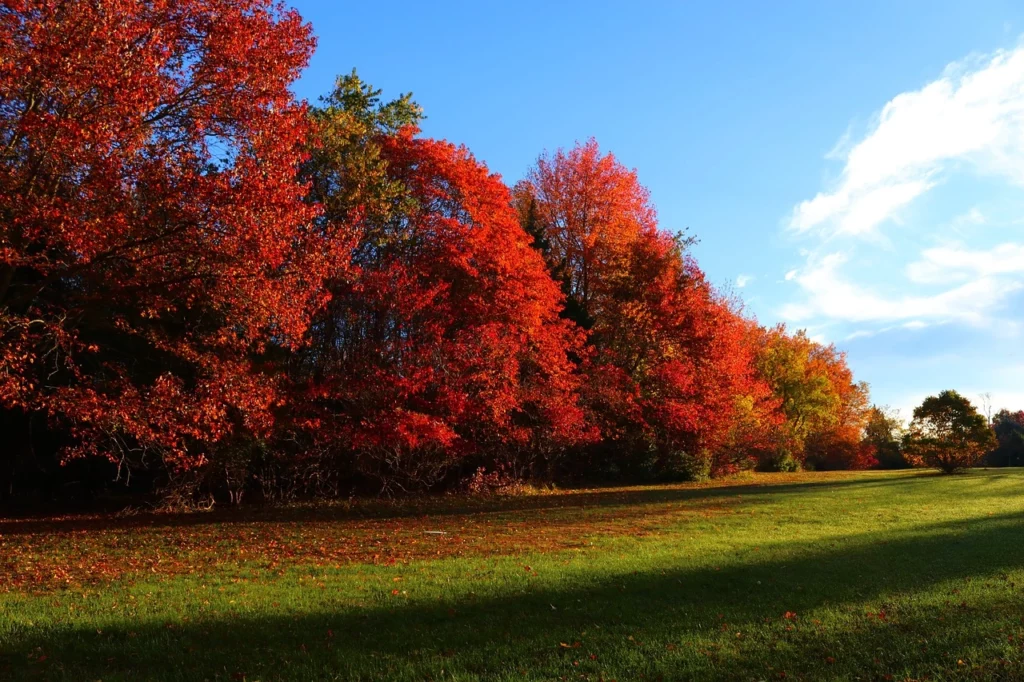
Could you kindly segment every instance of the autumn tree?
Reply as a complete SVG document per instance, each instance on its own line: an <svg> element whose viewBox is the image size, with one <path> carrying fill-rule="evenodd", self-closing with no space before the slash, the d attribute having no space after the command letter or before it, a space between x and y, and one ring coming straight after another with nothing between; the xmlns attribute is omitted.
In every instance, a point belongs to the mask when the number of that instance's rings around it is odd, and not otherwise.
<svg viewBox="0 0 1024 682"><path fill-rule="evenodd" d="M751 357L744 343L744 322L708 282L694 260L683 253L684 241L660 234L655 238L645 237L637 240L626 276L617 280L606 309L609 313L595 324L591 334L606 365L626 370L638 389L638 404L647 438L657 450L657 468L664 473L680 473L690 478L701 478L715 469L731 468L718 458L737 413L737 397L753 393Z"/></svg>
<svg viewBox="0 0 1024 682"><path fill-rule="evenodd" d="M773 450L766 453L761 466L786 469L800 466L804 459L806 442L809 435L833 421L833 416L840 406L840 402L820 364L813 357L817 345L802 330L790 335L783 325L762 331L761 338L754 341L757 349L755 363L758 374L770 387L773 394L778 400L778 406L783 418L781 427L776 434Z"/></svg>
<svg viewBox="0 0 1024 682"><path fill-rule="evenodd" d="M868 469L878 465L875 447L863 438L870 414L870 400L868 384L854 380L843 353L836 351L832 345L822 349L827 358L825 364L831 385L838 398L838 407L829 421L810 434L805 445L805 461L818 470L843 469Z"/></svg>
<svg viewBox="0 0 1024 682"><path fill-rule="evenodd" d="M952 390L946 390L935 396L929 396L914 411L909 432L907 450L909 460L918 465L940 469L944 473L949 474L975 466L996 443L996 439L986 419L967 398Z"/></svg>
<svg viewBox="0 0 1024 682"><path fill-rule="evenodd" d="M353 76L342 79L335 93L313 114L318 134L307 171L315 200L325 206L319 229L344 246L348 253L329 278L330 301L316 316L300 366L307 398L299 402L310 449L331 452L347 461L346 469L388 488L430 485L465 468L464 464L517 467L517 473L543 474L552 458L579 433L581 415L575 399L575 376L567 355L577 342L568 322L560 318L561 294L517 219L507 187L464 148L417 136L418 110L408 98L381 104L377 93Z"/></svg>
<svg viewBox="0 0 1024 682"><path fill-rule="evenodd" d="M513 192L464 148L420 136L421 110L408 94L389 102L352 72L315 108L295 100L289 89L312 53L312 33L297 14L272 0L129 0L63 3L25 0L0 5L0 430L13 446L0 451L0 474L9 479L19 460L43 453L54 463L80 455L225 490L235 502L252 485L274 488L284 472L305 492L340 492L342 483L390 490L449 483L606 470L695 477L741 468L752 450L839 453L848 467L866 463L864 451L844 450L864 429L867 387L854 382L842 353L781 329L764 331L710 284L689 251L692 239L659 228L650 196L635 174L592 141L542 157Z"/></svg>
<svg viewBox="0 0 1024 682"><path fill-rule="evenodd" d="M647 190L639 183L636 172L623 167L612 154L603 154L593 139L570 150L542 156L513 194L523 228L532 231L554 277L562 283L567 299L564 315L586 330L589 352L580 369L584 373L583 396L590 420L602 433L595 466L617 471L626 470L704 476L712 465L712 455L726 439L737 396L750 376L749 355L741 342L744 326L725 301L715 292L686 250L692 240L660 231Z"/></svg>
<svg viewBox="0 0 1024 682"><path fill-rule="evenodd" d="M593 138L567 152L560 149L552 155L542 155L515 192L520 218L535 236L544 240L544 252L552 271L562 280L568 298L567 309L571 318L584 328L589 328L602 314L607 298L606 284L614 272L622 272L627 264L632 246L642 235L653 236L657 232L656 211L650 202L649 193L639 182L636 171L625 169L612 154L603 154Z"/></svg>
<svg viewBox="0 0 1024 682"><path fill-rule="evenodd" d="M758 372L757 361L760 352L764 347L768 331L759 325L755 319L740 318L745 331L741 343L751 359L753 377L747 382L745 390L734 397L735 406L726 440L717 454L719 468L725 471L735 471L755 468L760 462L775 462L788 439L786 435L786 416L782 408L782 399L773 390L773 386Z"/></svg>
<svg viewBox="0 0 1024 682"><path fill-rule="evenodd" d="M783 325L763 330L761 339L756 341L756 366L758 374L771 388L784 419L776 433L774 453L769 452L761 464L769 468L791 468L806 462L817 468L865 468L875 464L870 448L862 439L869 406L867 384L854 381L844 354L831 345L826 346L811 340L802 329L791 335Z"/></svg>
<svg viewBox="0 0 1024 682"><path fill-rule="evenodd" d="M74 452L103 454L120 462L153 456L178 469L201 464L213 445L239 429L265 430L278 395L257 359L269 343L287 345L301 338L317 296L318 262L301 256L309 237L303 229L313 214L295 177L307 126L305 111L288 90L314 48L311 32L296 13L267 0L126 0L116 3L22 1L0 7L0 408L8 415L40 415Z"/></svg>

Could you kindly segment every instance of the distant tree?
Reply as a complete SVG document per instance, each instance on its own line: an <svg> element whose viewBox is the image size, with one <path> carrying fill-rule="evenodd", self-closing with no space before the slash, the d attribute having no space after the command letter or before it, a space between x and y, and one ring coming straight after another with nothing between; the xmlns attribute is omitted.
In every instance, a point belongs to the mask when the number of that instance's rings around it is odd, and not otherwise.
<svg viewBox="0 0 1024 682"><path fill-rule="evenodd" d="M758 375L770 388L783 418L771 435L772 446L760 453L760 466L767 469L789 470L803 463L817 469L860 469L876 465L871 450L862 440L869 404L867 384L855 381L844 354L833 346L814 342L802 330L792 334L781 325L770 329L761 329L752 341Z"/></svg>
<svg viewBox="0 0 1024 682"><path fill-rule="evenodd" d="M792 444L791 449L802 453L805 441L809 433L830 422L840 405L839 397L833 390L828 378L813 356L817 345L802 330L792 334L788 334L784 326L780 325L763 331L763 337L758 344L757 367L759 373L769 384L780 401L780 407L786 418L786 428Z"/></svg>
<svg viewBox="0 0 1024 682"><path fill-rule="evenodd" d="M872 406L869 411L864 431L863 442L873 448L875 457L879 463L879 467L885 469L894 469L905 468L909 465L904 456L902 443L905 430L903 423L899 416L898 412L886 406Z"/></svg>
<svg viewBox="0 0 1024 682"><path fill-rule="evenodd" d="M993 429L998 443L997 447L989 455L986 461L995 466L1024 466L1024 411L1011 412L1004 409L996 413L992 420Z"/></svg>
<svg viewBox="0 0 1024 682"><path fill-rule="evenodd" d="M992 393L987 391L979 394L979 398L981 403L981 413L986 417L987 423L992 424L993 419L992 408Z"/></svg>
<svg viewBox="0 0 1024 682"><path fill-rule="evenodd" d="M987 421L967 398L952 390L946 390L935 396L930 396L915 410L907 442L907 458L917 465L937 468L948 474L975 466L996 443L995 436Z"/></svg>
<svg viewBox="0 0 1024 682"><path fill-rule="evenodd" d="M838 408L827 423L821 428L809 434L805 447L805 460L819 470L852 469L866 469L875 467L878 463L873 445L864 441L863 436L869 414L869 388L867 382L854 382L851 370L846 363L844 354L835 350L834 346L822 347L821 353L827 361L826 366L831 386L839 398Z"/></svg>

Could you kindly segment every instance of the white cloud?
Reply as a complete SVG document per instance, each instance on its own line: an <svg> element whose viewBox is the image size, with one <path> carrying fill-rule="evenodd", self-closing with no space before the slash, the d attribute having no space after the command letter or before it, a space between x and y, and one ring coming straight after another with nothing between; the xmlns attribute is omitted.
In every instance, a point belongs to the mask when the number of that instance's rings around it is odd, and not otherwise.
<svg viewBox="0 0 1024 682"><path fill-rule="evenodd" d="M960 164L969 164L983 174L1000 176L1024 185L1024 46L1010 51L1000 51L980 62L952 64L941 78L916 91L899 94L884 106L872 130L859 142L850 146L848 131L829 155L838 156L849 147L837 186L795 206L788 226L797 233L818 229L828 234L870 235L880 225L899 216L902 210L941 182L945 173Z"/></svg>
<svg viewBox="0 0 1024 682"><path fill-rule="evenodd" d="M995 243L999 221L992 223L976 202L992 199L983 192L1009 184L1024 185L1024 45L949 65L939 78L917 90L899 94L886 103L865 135L857 139L849 127L826 157L844 163L837 182L794 207L788 223L791 233L817 236L817 248L800 250L807 263L784 277L798 286L801 296L782 308L782 315L792 322L817 323L824 321L854 324L846 339L862 338L894 328L918 329L935 324L951 322L982 325L992 322L1011 294L1024 289L1024 243L1004 235L1005 244ZM908 211L915 201L943 184L943 202L930 204L914 215ZM974 207L945 219L928 212L952 202ZM882 227L893 222L905 225L896 243L883 234ZM1018 327L1013 320L1003 320L1000 328L1017 333ZM886 254L859 252L881 242ZM899 247L912 249L901 262Z"/></svg>
<svg viewBox="0 0 1024 682"><path fill-rule="evenodd" d="M739 274L736 279L736 286L739 288L743 288L753 280L754 276L743 274Z"/></svg>
<svg viewBox="0 0 1024 682"><path fill-rule="evenodd" d="M825 154L825 158L831 160L845 160L853 145L854 127L852 123L847 128L831 150Z"/></svg>
<svg viewBox="0 0 1024 682"><path fill-rule="evenodd" d="M954 245L928 249L923 252L921 260L910 263L906 269L907 277L914 282L926 284L943 283L968 280L979 277L1024 273L1024 244L1012 243L1005 243L988 250L971 250L962 246Z"/></svg>
<svg viewBox="0 0 1024 682"><path fill-rule="evenodd" d="M795 210L790 222L791 228L803 232L829 221L834 222L836 233L858 235L870 233L877 225L894 216L896 212L933 187L935 183L926 179L888 184L879 184L862 191L852 192L845 188L832 193L819 193L814 199L802 202Z"/></svg>
<svg viewBox="0 0 1024 682"><path fill-rule="evenodd" d="M806 294L804 302L784 305L781 314L790 321L799 322L821 316L851 322L907 322L908 328L915 328L927 321L957 321L975 324L983 324L1009 294L1022 288L1024 283L983 275L936 294L919 295L903 294L893 297L884 296L843 276L840 271L848 257L841 253L832 253L812 261L793 278Z"/></svg>
<svg viewBox="0 0 1024 682"><path fill-rule="evenodd" d="M965 213L955 217L953 220L953 225L958 227L968 225L982 225L987 222L987 218L981 210L977 207L973 207Z"/></svg>
<svg viewBox="0 0 1024 682"><path fill-rule="evenodd" d="M920 320L911 320L911 321L896 325L891 325L876 329L863 329L857 330L847 335L843 340L846 341L862 338L870 338L897 329L918 330L931 326Z"/></svg>

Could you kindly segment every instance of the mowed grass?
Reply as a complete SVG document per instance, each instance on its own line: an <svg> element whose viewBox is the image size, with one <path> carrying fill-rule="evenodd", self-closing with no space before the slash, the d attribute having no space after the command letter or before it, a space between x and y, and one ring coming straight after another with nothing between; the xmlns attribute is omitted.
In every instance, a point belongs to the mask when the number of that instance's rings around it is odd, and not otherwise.
<svg viewBox="0 0 1024 682"><path fill-rule="evenodd" d="M434 500L412 504L363 504L175 516L0 521L0 680L515 680L1024 679L1024 471L988 470L950 478L922 472L767 475L709 485L587 490L492 501Z"/></svg>

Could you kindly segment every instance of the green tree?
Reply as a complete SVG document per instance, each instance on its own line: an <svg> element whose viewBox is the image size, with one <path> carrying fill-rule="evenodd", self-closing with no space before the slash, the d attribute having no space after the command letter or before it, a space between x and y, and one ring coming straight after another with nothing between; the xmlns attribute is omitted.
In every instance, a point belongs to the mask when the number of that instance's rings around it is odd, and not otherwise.
<svg viewBox="0 0 1024 682"><path fill-rule="evenodd" d="M996 439L987 421L967 398L952 390L946 390L935 396L929 396L915 410L907 441L907 458L916 465L937 468L948 474L963 470L976 465L986 453L996 445Z"/></svg>
<svg viewBox="0 0 1024 682"><path fill-rule="evenodd" d="M354 69L350 74L338 77L334 91L321 99L320 106L310 110L314 138L309 146L310 157L303 167L301 179L310 183L309 200L318 204L323 210L318 225L328 236L337 237L332 231L374 218L380 220L393 214L408 201L406 188L402 182L390 176L381 149L382 140L406 128L416 127L424 117L421 108L408 93L388 102L380 102L381 91L362 81ZM347 247L352 245L341 239L340 243Z"/></svg>
<svg viewBox="0 0 1024 682"><path fill-rule="evenodd" d="M1024 411L1013 412L1003 409L996 413L992 420L992 426L998 442L998 447L988 456L987 461L994 466L1024 466Z"/></svg>
<svg viewBox="0 0 1024 682"><path fill-rule="evenodd" d="M905 468L909 465L904 456L902 444L905 430L903 422L897 411L885 406L871 406L864 430L863 442L874 449L874 454L879 463L879 467L885 469L896 469Z"/></svg>

